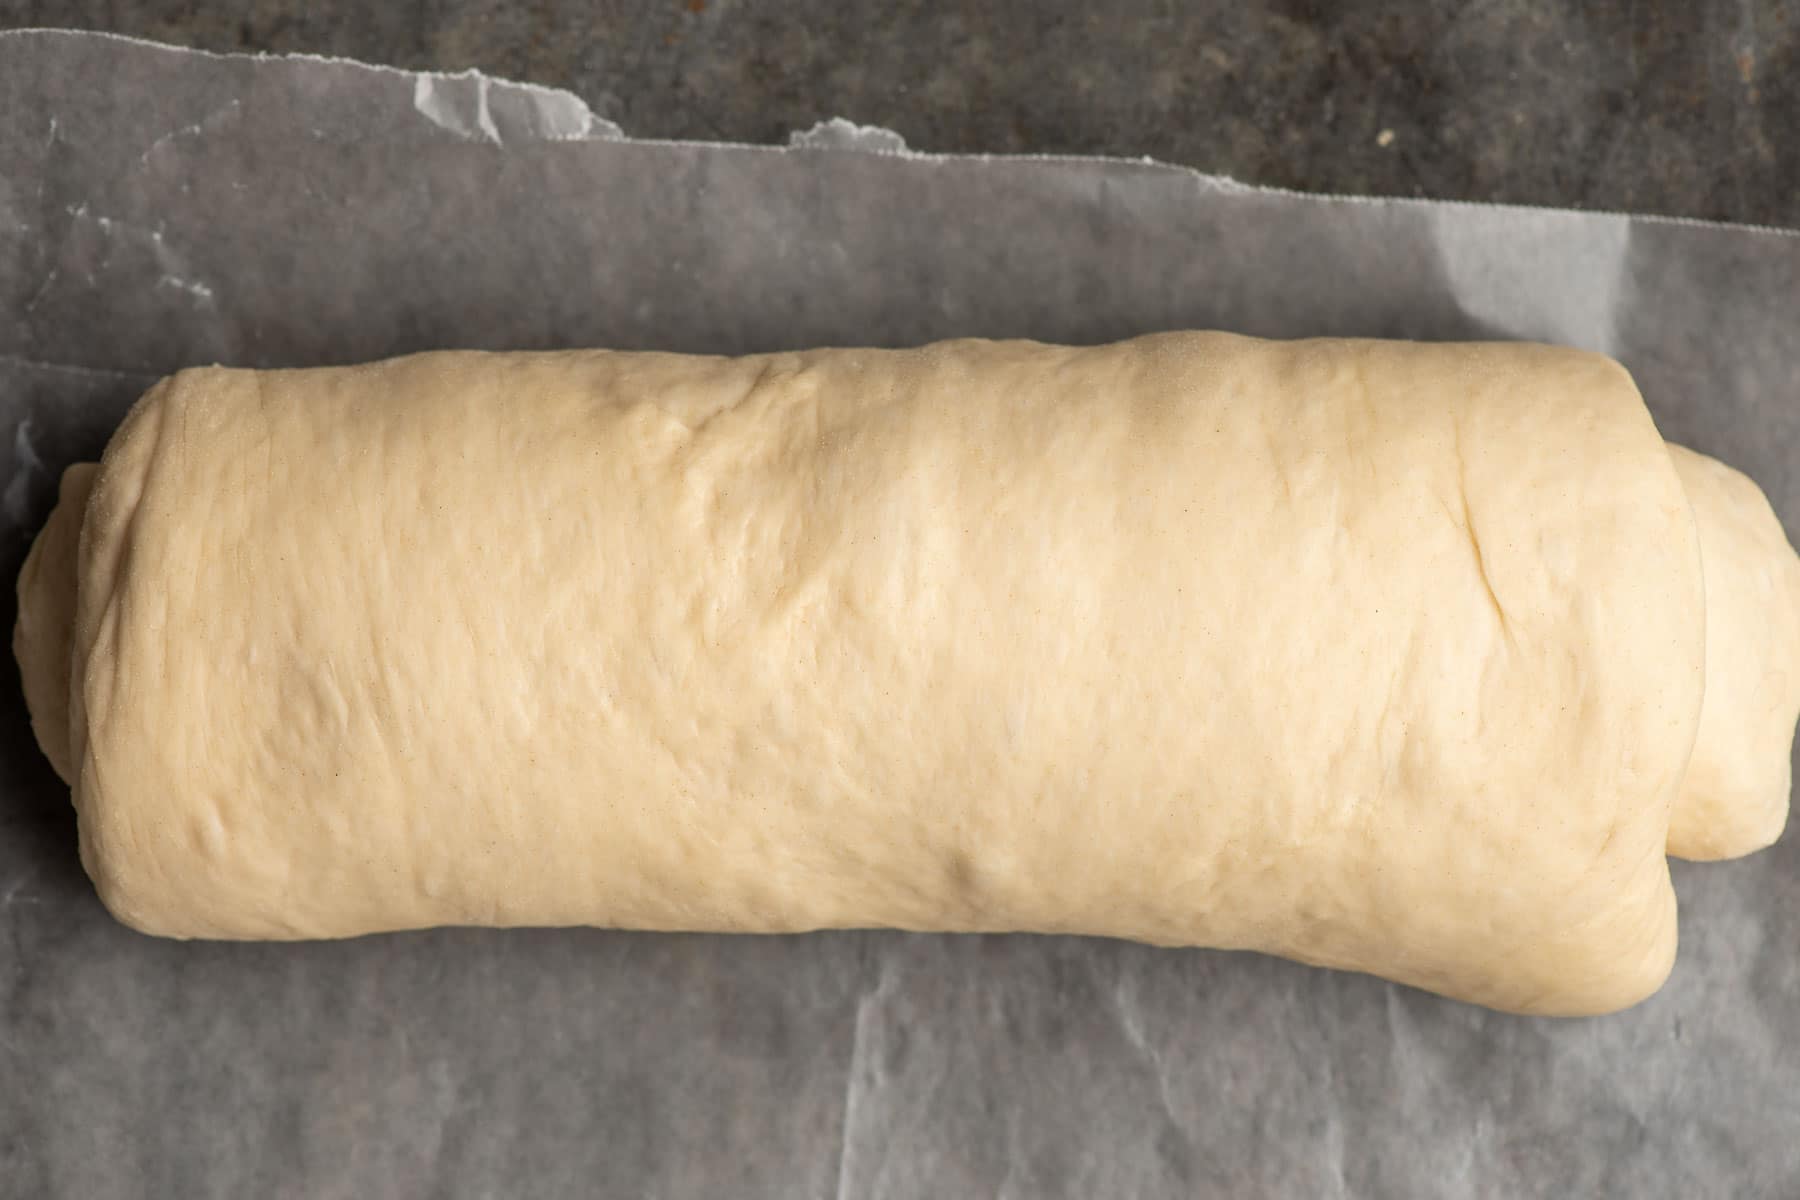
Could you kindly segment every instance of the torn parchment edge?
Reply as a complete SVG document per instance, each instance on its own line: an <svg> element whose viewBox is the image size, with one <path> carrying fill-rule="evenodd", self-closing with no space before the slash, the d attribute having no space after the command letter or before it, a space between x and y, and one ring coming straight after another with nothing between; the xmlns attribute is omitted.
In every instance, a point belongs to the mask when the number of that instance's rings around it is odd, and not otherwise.
<svg viewBox="0 0 1800 1200"><path fill-rule="evenodd" d="M555 127L554 113L572 114L579 129L537 135L539 141L618 141L642 145L784 154L829 152L865 154L935 164L975 162L1128 166L1189 177L1207 192L1254 194L1339 204L1435 208L1621 219L1652 224L1790 238L1800 237L1800 228L1669 215L1545 205L1503 204L1477 200L1319 192L1245 183L1230 177L1148 157L1039 153L1015 154L945 153L912 149L898 132L836 116L819 120L809 129L791 131L785 144L632 137L617 123L596 114L581 96L562 88L492 76L472 67L459 72L415 70L338 56L298 53L229 53L179 46L112 32L35 27L0 31L0 40L46 36L108 39L171 54L225 60L314 62L394 75L413 81L415 109L442 128L463 138L504 145L487 103L494 87L530 98L544 124ZM472 117L450 114L436 94L438 82L453 82L475 88L475 110Z"/></svg>
<svg viewBox="0 0 1800 1200"><path fill-rule="evenodd" d="M390 76L413 82L413 109L436 125L467 140L485 140L504 145L488 102L496 90L528 99L544 125L553 131L526 137L526 141L631 141L617 124L597 115L581 97L565 89L489 75L474 68L455 71L410 69L338 56L303 53L234 53L187 47L106 31L40 27L0 30L0 41L46 37L111 41L171 55L225 61L313 63ZM442 95L437 85L445 83L471 86L476 108L467 117L451 108L457 98ZM565 131L556 127L572 122L575 128Z"/></svg>

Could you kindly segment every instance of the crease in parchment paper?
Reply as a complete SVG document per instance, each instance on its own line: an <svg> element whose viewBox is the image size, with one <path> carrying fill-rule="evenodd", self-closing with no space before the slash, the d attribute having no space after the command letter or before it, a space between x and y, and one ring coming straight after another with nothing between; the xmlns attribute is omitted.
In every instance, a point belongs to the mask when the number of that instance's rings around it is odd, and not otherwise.
<svg viewBox="0 0 1800 1200"><path fill-rule="evenodd" d="M861 1179L861 1165L856 1158L857 1148L867 1140L867 1133L858 1125L862 1099L870 1088L878 1085L876 1041L883 1003L897 990L899 979L896 957L884 954L879 961L875 983L864 990L856 1000L850 1047L846 1065L839 1123L840 1133L833 1193L837 1200L847 1200L864 1192L856 1186Z"/></svg>
<svg viewBox="0 0 1800 1200"><path fill-rule="evenodd" d="M470 140L485 140L496 145L537 140L561 141L598 139L617 140L624 136L618 125L598 117L577 95L557 89L537 87L523 88L471 69L457 74L419 73L414 80L413 108L440 128ZM526 102L521 110L513 103L520 98Z"/></svg>
<svg viewBox="0 0 1800 1200"><path fill-rule="evenodd" d="M225 104L215 109L200 120L188 123L158 136L150 143L139 157L138 164L144 167L159 150L182 139L202 136L220 128L229 121L237 118L242 112L242 99L234 96ZM48 135L53 139L56 135L56 127L53 119Z"/></svg>
<svg viewBox="0 0 1800 1200"><path fill-rule="evenodd" d="M13 475L0 494L0 505L9 519L15 522L24 522L30 515L29 503L31 491L37 477L46 473L46 468L33 441L33 417L28 414L15 426L13 442ZM8 900L18 891L18 883L5 893Z"/></svg>
<svg viewBox="0 0 1800 1200"><path fill-rule="evenodd" d="M0 30L0 39L43 37L113 41L172 56L189 56L220 60L242 60L321 64L413 81L415 110L439 127L462 138L502 143L539 140L619 140L625 136L617 124L595 114L582 98L565 89L492 76L473 68L455 72L406 69L339 56L295 52L236 54L179 46L112 32L35 27ZM164 138L188 135L202 131L192 123L165 134Z"/></svg>
<svg viewBox="0 0 1800 1200"><path fill-rule="evenodd" d="M1500 336L1521 340L1564 341L1608 354L1619 353L1616 322L1621 306L1632 226L1631 218L1550 210L1457 210L1433 209L1433 229L1440 261L1464 311ZM1482 227L1504 220L1513 231L1525 230L1529 236L1519 242L1482 235ZM1548 291L1534 284L1553 264L1569 285Z"/></svg>
<svg viewBox="0 0 1800 1200"><path fill-rule="evenodd" d="M120 243L148 252L162 272L154 285L157 289L170 289L183 294L193 301L210 305L214 300L214 289L207 283L187 277L188 268L185 254L168 243L162 229L138 226L124 220L90 212L84 203L64 209L74 225L91 224L106 241L115 245ZM54 267L46 282L53 282L60 271ZM35 306L35 300L26 306L28 314Z"/></svg>
<svg viewBox="0 0 1800 1200"><path fill-rule="evenodd" d="M159 378L155 373L109 367L45 360L0 351L0 367L13 367L39 371L65 373L146 385Z"/></svg>

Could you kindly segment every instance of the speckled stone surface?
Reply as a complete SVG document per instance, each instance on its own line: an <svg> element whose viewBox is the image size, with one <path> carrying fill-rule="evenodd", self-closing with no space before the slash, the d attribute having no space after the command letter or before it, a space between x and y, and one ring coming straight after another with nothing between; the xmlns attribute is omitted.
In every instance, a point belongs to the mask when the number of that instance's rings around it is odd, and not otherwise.
<svg viewBox="0 0 1800 1200"><path fill-rule="evenodd" d="M1368 0L1027 0L855 3L826 0L434 0L381 4L357 0L0 0L0 28L36 25L100 29L211 49L334 54L414 68L480 70L570 89L634 136L769 141L832 114L898 130L914 148L942 151L1148 155L1253 182L1303 189L1628 210L1800 227L1800 0L1607 0L1559 6L1532 0L1432 0L1404 5Z"/></svg>

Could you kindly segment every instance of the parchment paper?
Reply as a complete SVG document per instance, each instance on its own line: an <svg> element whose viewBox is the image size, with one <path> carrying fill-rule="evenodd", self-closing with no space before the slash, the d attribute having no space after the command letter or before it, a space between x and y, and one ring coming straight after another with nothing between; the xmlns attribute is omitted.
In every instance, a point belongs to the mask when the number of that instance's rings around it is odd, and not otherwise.
<svg viewBox="0 0 1800 1200"><path fill-rule="evenodd" d="M16 685L0 687L0 1193L10 1196L1397 1196L1800 1196L1800 836L1741 863L1676 868L1683 947L1661 994L1625 1015L1577 1022L1510 1018L1379 982L1242 954L1168 951L1094 940L847 933L793 937L652 936L596 931L442 931L311 945L176 944L137 936L107 918L78 867L67 794L35 750ZM0 575L12 579L66 462L95 455L130 400L159 373L209 360L263 366L348 362L430 347L620 346L727 352L987 334L1086 342L1187 325L1278 335L1540 338L1612 351L1635 372L1665 433L1749 470L1794 532L1800 519L1800 238L1770 231L1608 215L1287 195L1143 161L917 156L891 134L828 121L786 149L629 141L570 95L479 77L417 75L337 61L208 56L95 36L0 34Z"/></svg>

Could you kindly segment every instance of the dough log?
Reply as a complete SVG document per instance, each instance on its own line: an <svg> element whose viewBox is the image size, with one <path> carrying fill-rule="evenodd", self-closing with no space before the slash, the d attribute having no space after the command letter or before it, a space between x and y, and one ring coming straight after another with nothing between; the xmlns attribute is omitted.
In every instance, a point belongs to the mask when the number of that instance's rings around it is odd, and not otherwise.
<svg viewBox="0 0 1800 1200"><path fill-rule="evenodd" d="M1789 751L1800 700L1800 563L1756 485L1711 460L1664 444L1625 370L1602 356L1538 346L1262 340L1174 333L1091 349L962 340L911 351L833 350L734 359L630 353L429 354L357 367L297 371L189 370L161 382L134 407L98 465L75 466L21 576L15 648L39 741L74 791L82 860L109 909L138 930L183 938L321 938L448 923L789 932L830 927L1066 932L1263 951L1378 975L1506 1010L1574 1015L1622 1008L1659 987L1676 951L1668 856L1736 856L1773 841L1787 817Z"/></svg>

